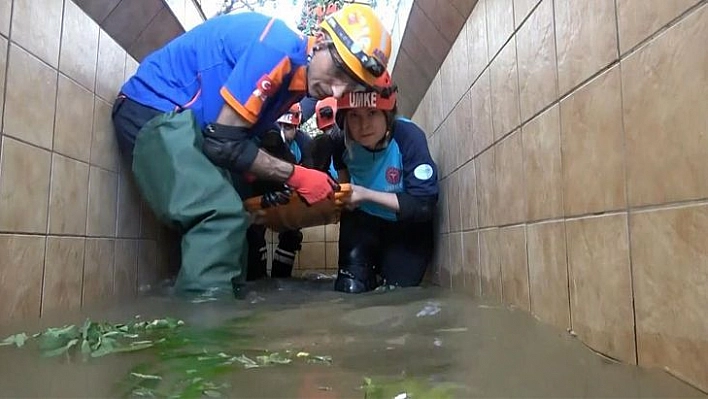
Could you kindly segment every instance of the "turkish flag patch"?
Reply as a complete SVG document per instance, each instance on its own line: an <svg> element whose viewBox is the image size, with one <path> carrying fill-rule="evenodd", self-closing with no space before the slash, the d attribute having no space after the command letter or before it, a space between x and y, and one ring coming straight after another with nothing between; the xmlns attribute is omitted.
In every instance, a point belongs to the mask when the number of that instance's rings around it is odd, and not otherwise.
<svg viewBox="0 0 708 399"><path fill-rule="evenodd" d="M270 96L276 92L277 88L270 76L266 74L261 77L258 81L256 86L256 90L262 95L267 97Z"/></svg>

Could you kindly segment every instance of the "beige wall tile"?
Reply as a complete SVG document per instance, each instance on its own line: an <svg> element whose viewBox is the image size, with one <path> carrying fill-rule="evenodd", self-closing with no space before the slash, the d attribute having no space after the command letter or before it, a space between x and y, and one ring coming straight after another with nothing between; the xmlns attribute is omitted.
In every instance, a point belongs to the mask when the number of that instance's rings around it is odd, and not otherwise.
<svg viewBox="0 0 708 399"><path fill-rule="evenodd" d="M475 156L482 152L494 142L494 133L492 125L491 95L490 76L488 70L484 72L470 90L470 94L472 121L472 146L475 152Z"/></svg>
<svg viewBox="0 0 708 399"><path fill-rule="evenodd" d="M471 84L478 78L489 62L488 41L487 34L486 11L486 4L487 0L479 0L473 9L464 27L468 40L468 56L469 74Z"/></svg>
<svg viewBox="0 0 708 399"><path fill-rule="evenodd" d="M117 296L125 298L133 297L137 294L138 252L138 240L131 240L119 239L115 241L116 248L115 251L115 266L114 291Z"/></svg>
<svg viewBox="0 0 708 399"><path fill-rule="evenodd" d="M439 148L438 150L441 155L439 158L439 176L443 178L447 177L451 173L455 166L456 158L455 160L456 155L452 130L452 118L448 118L444 120L436 133L439 141Z"/></svg>
<svg viewBox="0 0 708 399"><path fill-rule="evenodd" d="M32 0L14 0L11 39L56 69L58 64L62 19L62 11L64 0L46 0L41 2Z"/></svg>
<svg viewBox="0 0 708 399"><path fill-rule="evenodd" d="M51 160L51 153L7 137L3 137L0 169L0 230L17 232L46 233L47 229L47 216Z"/></svg>
<svg viewBox="0 0 708 399"><path fill-rule="evenodd" d="M553 19L553 0L543 0L528 20L519 30L516 36L517 41L521 121L526 121L558 97L557 82L556 74L557 70L555 39ZM523 0L532 5L537 1ZM515 5L519 1L515 0Z"/></svg>
<svg viewBox="0 0 708 399"><path fill-rule="evenodd" d="M480 270L481 274L481 291L482 297L498 301L502 301L502 280L500 258L500 254L499 229L496 228L492 229L479 231Z"/></svg>
<svg viewBox="0 0 708 399"><path fill-rule="evenodd" d="M11 16L12 0L0 0L0 35L4 35L6 38L9 34L10 28Z"/></svg>
<svg viewBox="0 0 708 399"><path fill-rule="evenodd" d="M111 237L115 236L116 226L117 186L118 179L116 173L104 170L97 167L91 166L89 174L89 189L87 231L87 235L92 236L96 236Z"/></svg>
<svg viewBox="0 0 708 399"><path fill-rule="evenodd" d="M456 154L456 163L458 167L473 158L474 152L472 137L472 125L471 100L470 94L468 92L463 95L454 111L454 125L455 132L453 139L458 145L454 147Z"/></svg>
<svg viewBox="0 0 708 399"><path fill-rule="evenodd" d="M488 38L488 45L490 58L499 51L504 44L514 31L514 21L513 0L485 0L486 15Z"/></svg>
<svg viewBox="0 0 708 399"><path fill-rule="evenodd" d="M527 17L534 7L538 4L540 0L513 0L514 12L515 27L519 27L523 23L525 18Z"/></svg>
<svg viewBox="0 0 708 399"><path fill-rule="evenodd" d="M692 6L699 2L699 0L674 0L670 1L660 0L617 0L617 16L619 31L620 51L624 53L642 41L656 32L672 20Z"/></svg>
<svg viewBox="0 0 708 399"><path fill-rule="evenodd" d="M530 309L529 292L529 275L527 263L526 240L525 226L514 226L505 228L499 229L499 255L501 268L502 286L502 295L503 301L528 311Z"/></svg>
<svg viewBox="0 0 708 399"><path fill-rule="evenodd" d="M438 73L433 80L430 87L431 93L431 100L430 105L433 129L437 130L444 118L444 117L448 110L443 108L442 103L439 99L443 98L442 86L442 82L440 73Z"/></svg>
<svg viewBox="0 0 708 399"><path fill-rule="evenodd" d="M49 207L49 234L63 234L84 235L86 231L87 209L88 203L89 165L57 154L54 154L52 161L52 171Z"/></svg>
<svg viewBox="0 0 708 399"><path fill-rule="evenodd" d="M496 141L517 127L520 123L519 98L519 93L515 39L513 38L502 50L490 66L491 86L492 123L494 134L494 138Z"/></svg>
<svg viewBox="0 0 708 399"><path fill-rule="evenodd" d="M303 242L301 251L299 253L299 260L302 268L311 269L326 269L325 242Z"/></svg>
<svg viewBox="0 0 708 399"><path fill-rule="evenodd" d="M533 224L527 226L529 280L531 304L531 311L542 320L561 329L570 328L570 311L568 281L565 225L563 221Z"/></svg>
<svg viewBox="0 0 708 399"><path fill-rule="evenodd" d="M708 376L705 371L705 360L708 356L708 316L708 248L704 232L708 230L708 205L694 206L636 213L631 215L631 243L634 280L634 297L636 310L638 355L640 364L651 367L666 367L674 374L699 387L708 387Z"/></svg>
<svg viewBox="0 0 708 399"><path fill-rule="evenodd" d="M339 254L338 247L338 242L327 242L325 246L325 250L326 264L325 266L327 270L338 270L338 258Z"/></svg>
<svg viewBox="0 0 708 399"><path fill-rule="evenodd" d="M47 238L47 245L42 298L42 315L65 311L78 310L81 306L85 243L85 239L76 237L51 237Z"/></svg>
<svg viewBox="0 0 708 399"><path fill-rule="evenodd" d="M147 203L143 201L141 205L140 237L144 239L156 239L158 236L158 232L161 224L152 210Z"/></svg>
<svg viewBox="0 0 708 399"><path fill-rule="evenodd" d="M86 241L83 288L82 306L92 306L97 304L104 303L113 296L114 277L115 239L98 239L88 238Z"/></svg>
<svg viewBox="0 0 708 399"><path fill-rule="evenodd" d="M523 162L523 151L521 137L521 132L518 130L495 146L495 174L497 182L497 193L496 200L492 205L496 211L496 222L501 225L521 222L525 220L526 213L525 188Z"/></svg>
<svg viewBox="0 0 708 399"><path fill-rule="evenodd" d="M86 88L93 91L95 86L96 64L98 49L99 27L81 8L72 1L65 1L62 39L59 61L59 70L78 82Z"/></svg>
<svg viewBox="0 0 708 399"><path fill-rule="evenodd" d="M530 121L522 127L523 156L526 187L526 218L530 221L559 217L563 216L563 200L562 196L563 178L561 160L560 125L559 106L554 106Z"/></svg>
<svg viewBox="0 0 708 399"><path fill-rule="evenodd" d="M0 312L3 316L4 321L16 319L39 317L40 311L41 296L46 237L11 235L0 235L0 253L4 255L0 259L0 284L3 288L0 292Z"/></svg>
<svg viewBox="0 0 708 399"><path fill-rule="evenodd" d="M60 73L59 77L54 132L54 151L85 162L89 161L91 148L90 144L92 135L94 103L94 97L93 93L83 88Z"/></svg>
<svg viewBox="0 0 708 399"><path fill-rule="evenodd" d="M458 291L463 291L465 282L464 269L464 258L462 238L462 233L457 232L449 234L449 241L448 245L449 255L449 267L450 272L451 288Z"/></svg>
<svg viewBox="0 0 708 399"><path fill-rule="evenodd" d="M458 101L468 90L472 82L469 76L469 65L468 42L466 29L462 27L455 41L452 45L451 49L447 56L452 61L451 65L454 78L451 92L453 101L452 105Z"/></svg>
<svg viewBox="0 0 708 399"><path fill-rule="evenodd" d="M457 77L455 76L454 63L454 47L451 47L446 57L442 62L438 71L440 77L442 88L442 92L446 94L439 98L438 101L442 107L445 115L452 110L459 97L456 97L456 86L455 88Z"/></svg>
<svg viewBox="0 0 708 399"><path fill-rule="evenodd" d="M559 89L560 95L564 94L618 58L617 41L617 35L614 0L577 1L573 0L554 0L558 67Z"/></svg>
<svg viewBox="0 0 708 399"><path fill-rule="evenodd" d="M124 74L124 81L128 80L133 74L137 71L139 64L132 56L126 53L125 69Z"/></svg>
<svg viewBox="0 0 708 399"><path fill-rule="evenodd" d="M450 229L449 209L448 205L449 187L449 179L444 179L439 181L439 189L438 206L436 210L437 214L436 219L438 223L438 227L439 233L449 233Z"/></svg>
<svg viewBox="0 0 708 399"><path fill-rule="evenodd" d="M626 206L624 167L624 159L619 68L614 67L587 84L561 102L561 134L564 186L563 197L566 216L621 209Z"/></svg>
<svg viewBox="0 0 708 399"><path fill-rule="evenodd" d="M434 262L433 279L434 283L441 287L448 288L452 288L451 260L450 243L450 234L444 234L439 236L439 240L437 244L437 249L436 262Z"/></svg>
<svg viewBox="0 0 708 399"><path fill-rule="evenodd" d="M461 219L461 202L465 202L461 198L461 179L462 177L459 171L457 171L449 176L447 180L449 180L447 188L448 189L447 202L449 222L449 227L451 232L456 232L460 231L462 226Z"/></svg>
<svg viewBox="0 0 708 399"><path fill-rule="evenodd" d="M339 234L340 228L339 222L335 224L331 224L325 225L325 238L327 242L338 242L339 238Z"/></svg>
<svg viewBox="0 0 708 399"><path fill-rule="evenodd" d="M53 127L57 86L57 72L14 44L11 44L9 54L4 119L3 127L5 134L9 134L31 143L48 149L52 148ZM29 108L27 104L33 104Z"/></svg>
<svg viewBox="0 0 708 399"><path fill-rule="evenodd" d="M474 160L477 183L477 198L479 209L479 227L493 226L497 224L497 208L498 194L497 181L495 169L495 149L493 148L482 154Z"/></svg>
<svg viewBox="0 0 708 399"><path fill-rule="evenodd" d="M310 227L302 229L303 237L303 242L321 242L325 241L325 228L322 226L316 226L314 227Z"/></svg>
<svg viewBox="0 0 708 399"><path fill-rule="evenodd" d="M111 117L112 107L106 102L97 97L95 99L93 119L93 132L91 144L91 164L96 165L114 172L118 172L120 159L117 141Z"/></svg>
<svg viewBox="0 0 708 399"><path fill-rule="evenodd" d="M635 343L632 301L632 289L629 260L629 250L626 213L567 221L566 226L572 322L572 328L584 342L597 351L628 363L635 363Z"/></svg>
<svg viewBox="0 0 708 399"><path fill-rule="evenodd" d="M112 104L122 85L125 72L126 53L105 31L101 30L99 36L98 59L97 64L96 87L95 93L104 100Z"/></svg>
<svg viewBox="0 0 708 399"><path fill-rule="evenodd" d="M132 174L126 172L119 175L118 199L117 216L117 236L121 237L136 238L140 237L141 200L139 192L134 182Z"/></svg>
<svg viewBox="0 0 708 399"><path fill-rule="evenodd" d="M481 275L479 257L479 233L475 231L462 232L463 260L463 269L465 285L465 292L475 298L481 296Z"/></svg>
<svg viewBox="0 0 708 399"><path fill-rule="evenodd" d="M708 52L705 47L708 40L708 6L698 10L622 62L622 79L624 98L624 123L627 142L628 191L631 205L635 206L708 197L708 137L706 133L708 125L708 90L698 89L708 86Z"/></svg>
<svg viewBox="0 0 708 399"><path fill-rule="evenodd" d="M143 290L148 287L154 287L159 281L159 271L157 265L157 245L155 240L150 240L140 239L138 245L138 286L139 290Z"/></svg>
<svg viewBox="0 0 708 399"><path fill-rule="evenodd" d="M476 178L474 162L469 162L461 168L458 173L460 174L460 195L461 211L460 215L461 221L461 227L464 231L478 228L478 212L476 188Z"/></svg>
<svg viewBox="0 0 708 399"><path fill-rule="evenodd" d="M7 64L7 57L8 41L4 37L0 36L0 132L4 132L4 120L3 113L5 98L5 83ZM3 1L5 0L0 0L0 5ZM0 14L2 13L2 9L0 9Z"/></svg>

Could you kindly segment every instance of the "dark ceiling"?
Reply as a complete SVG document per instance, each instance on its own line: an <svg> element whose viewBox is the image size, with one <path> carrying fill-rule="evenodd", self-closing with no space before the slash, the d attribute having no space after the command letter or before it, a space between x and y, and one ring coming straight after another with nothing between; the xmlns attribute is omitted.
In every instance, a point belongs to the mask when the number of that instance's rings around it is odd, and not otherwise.
<svg viewBox="0 0 708 399"><path fill-rule="evenodd" d="M399 86L399 109L402 114L412 116L435 76L446 56L466 22L478 0L414 0L407 24L403 33L399 51L393 71L393 77Z"/></svg>

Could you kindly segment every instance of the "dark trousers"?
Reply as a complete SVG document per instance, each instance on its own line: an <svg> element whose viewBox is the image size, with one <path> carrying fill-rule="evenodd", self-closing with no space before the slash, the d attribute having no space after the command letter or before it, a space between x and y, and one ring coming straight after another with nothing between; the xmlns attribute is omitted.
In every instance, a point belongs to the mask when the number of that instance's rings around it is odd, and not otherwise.
<svg viewBox="0 0 708 399"><path fill-rule="evenodd" d="M383 279L385 284L405 287L419 285L432 258L434 245L432 222L419 223L388 221L359 210L342 212L340 223L339 252L339 269L348 271L357 279L360 273L363 281L378 273Z"/></svg>

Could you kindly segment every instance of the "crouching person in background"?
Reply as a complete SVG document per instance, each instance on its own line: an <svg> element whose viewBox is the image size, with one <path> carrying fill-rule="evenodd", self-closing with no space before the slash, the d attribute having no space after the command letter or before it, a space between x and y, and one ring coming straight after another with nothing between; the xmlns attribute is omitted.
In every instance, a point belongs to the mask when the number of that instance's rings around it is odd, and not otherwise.
<svg viewBox="0 0 708 399"><path fill-rule="evenodd" d="M376 288L380 276L384 284L403 287L419 285L432 258L434 245L433 218L439 192L437 167L431 157L424 132L411 121L397 116L395 87L385 73L378 81L379 90L346 94L338 100L336 120L342 134L332 136L334 147L334 165L339 175L339 181L352 183L352 194L346 200L340 223L338 273L334 290L351 293L362 293Z"/></svg>
<svg viewBox="0 0 708 399"><path fill-rule="evenodd" d="M296 103L284 114L278 118L276 125L261 137L260 148L271 155L290 163L309 168L313 167L311 151L312 139L299 128L301 121L301 111L300 104ZM278 234L278 245L274 252L270 277L275 278L287 278L291 277L296 255L301 248L303 237L300 229L283 231ZM266 227L262 225L252 224L247 231L248 251L247 281L262 279L267 277L267 247L265 237ZM270 205L277 205L279 201L287 199L290 193L284 185L261 180L253 182L253 190L252 195L263 195L274 203Z"/></svg>

